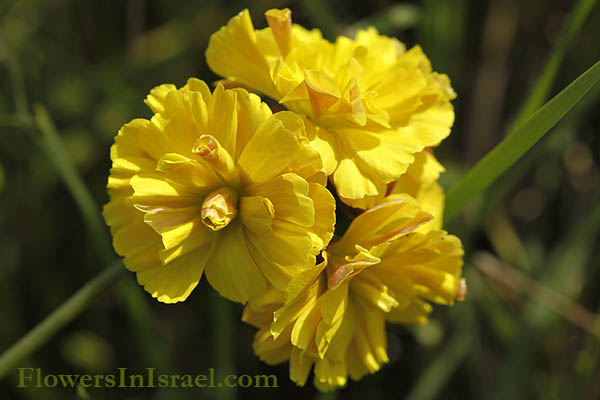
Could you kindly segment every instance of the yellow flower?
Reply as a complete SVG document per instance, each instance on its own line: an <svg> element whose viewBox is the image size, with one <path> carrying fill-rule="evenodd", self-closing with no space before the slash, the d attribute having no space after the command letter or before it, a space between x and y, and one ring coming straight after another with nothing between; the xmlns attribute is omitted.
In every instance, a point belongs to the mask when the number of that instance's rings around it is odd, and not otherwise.
<svg viewBox="0 0 600 400"><path fill-rule="evenodd" d="M343 201L353 207L363 209L368 209L383 203L388 195L403 194L407 194L415 198L423 210L431 214L435 219L418 229L424 230L441 229L443 216L444 202L444 192L441 186L437 182L439 176L445 169L436 159L430 151L426 150L415 154L415 161L399 179L388 184L387 192L376 196L367 196L362 199L348 199L342 198Z"/></svg>
<svg viewBox="0 0 600 400"><path fill-rule="evenodd" d="M183 88L177 89L172 85L161 85L151 91L145 101L154 113L150 120L136 119L121 128L111 149L112 168L108 181L110 201L104 208L104 216L113 234L115 251L124 257L125 266L137 274L138 282L159 301L171 303L185 300L200 280L204 271L209 282L220 294L234 301L244 302L262 295L269 285L284 291L291 277L314 265L316 256L332 237L335 201L324 185L325 181L319 156L307 143L302 119L288 111L275 114L258 97L241 89L225 90L220 84L212 94L203 81L191 78Z"/></svg>
<svg viewBox="0 0 600 400"><path fill-rule="evenodd" d="M450 101L455 95L447 76L433 72L429 61L418 45L407 51L402 43L395 39L379 35L374 28L359 31L354 40L339 36L334 44L324 39L318 30L309 31L291 22L291 11L285 9L266 11L268 28L255 30L247 10L243 11L211 37L206 54L207 63L212 70L229 80L261 92L273 98L289 109L303 115L311 144L322 156L325 174L333 176L333 181L340 196L349 200L385 194L386 184L399 179L414 160L414 155L428 146L435 146L449 134L454 118L453 108Z"/></svg>
<svg viewBox="0 0 600 400"><path fill-rule="evenodd" d="M373 373L388 361L385 328L385 322L425 324L432 309L429 302L451 305L459 294L463 250L459 239L441 230L420 231L418 227L429 222L433 217L422 210L414 199L405 195L396 195L387 198L386 202L368 210L355 219L341 240L330 245L325 252L325 260L314 268L301 273L290 282L285 296L269 293L260 310L246 306L243 319L259 328L254 343L255 352L263 361L272 364L290 360L290 378L299 385L304 385L314 364L314 384L321 390L330 390L346 384L348 374L354 381L369 373Z"/></svg>

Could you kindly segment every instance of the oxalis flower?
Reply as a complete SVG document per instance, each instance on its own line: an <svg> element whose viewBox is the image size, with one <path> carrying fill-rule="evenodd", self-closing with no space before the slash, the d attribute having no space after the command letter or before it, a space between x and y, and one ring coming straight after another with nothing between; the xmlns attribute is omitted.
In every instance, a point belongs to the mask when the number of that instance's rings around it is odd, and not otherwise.
<svg viewBox="0 0 600 400"><path fill-rule="evenodd" d="M108 181L110 201L104 208L104 216L113 233L115 250L124 257L126 267L137 274L137 281L159 301L171 303L185 300L205 273L209 283L223 296L238 302L245 302L263 294L269 286L283 291L292 277L314 265L316 257L332 238L335 201L324 185L325 181L319 154L306 143L303 120L291 112L273 113L258 97L242 89L226 90L219 84L213 94L202 80L190 79L181 90L172 85L162 85L152 90L145 102L155 114L150 120L136 119L121 128L111 149L112 168Z"/></svg>
<svg viewBox="0 0 600 400"><path fill-rule="evenodd" d="M425 324L432 309L431 303L450 305L463 295L460 280L463 250L459 239L442 230L425 228L434 218L425 212L413 198L407 195L391 195L383 202L358 216L341 239L331 244L324 253L324 261L312 269L302 272L291 281L284 295L271 290L259 308L246 306L243 319L259 328L254 341L254 349L258 356L267 363L274 364L290 360L290 378L299 385L304 385L314 365L314 384L321 390L331 390L346 384L348 375L355 380L378 370L388 361L385 328L386 321L397 323Z"/></svg>
<svg viewBox="0 0 600 400"><path fill-rule="evenodd" d="M453 108L450 102L455 96L447 76L433 72L429 61L418 45L408 50L398 40L381 35L373 28L358 31L355 39L339 36L334 44L324 39L318 30L309 31L291 22L291 11L286 9L266 11L268 28L255 30L247 10L243 11L211 37L206 54L207 63L212 70L235 84L240 84L268 95L289 109L303 116L311 144L322 156L324 173L331 175L339 196L345 201L386 194L386 185L398 179L414 161L414 155L428 146L435 146L449 134L454 118Z"/></svg>

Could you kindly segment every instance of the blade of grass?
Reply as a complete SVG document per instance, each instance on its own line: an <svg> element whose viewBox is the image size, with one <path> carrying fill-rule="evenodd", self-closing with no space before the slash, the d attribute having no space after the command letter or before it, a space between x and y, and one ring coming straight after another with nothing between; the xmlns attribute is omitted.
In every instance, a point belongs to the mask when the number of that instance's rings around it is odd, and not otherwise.
<svg viewBox="0 0 600 400"><path fill-rule="evenodd" d="M524 120L533 114L544 102L547 98L563 60L567 49L569 45L586 20L598 0L579 0L573 9L557 43L544 68L516 118L514 124L516 126L520 125Z"/></svg>
<svg viewBox="0 0 600 400"><path fill-rule="evenodd" d="M541 108L525 122L511 131L504 140L500 143L472 168L464 178L449 190L447 197L445 216L445 223L451 221L462 209L470 201L482 192L539 140L595 85L600 78L600 62L597 62L568 86Z"/></svg>
<svg viewBox="0 0 600 400"><path fill-rule="evenodd" d="M20 339L0 356L0 379L5 376L7 372L11 371L17 363L40 347L45 343L61 329L74 319L91 305L99 296L105 292L119 280L124 274L126 270L122 265L121 260L113 263L99 275L82 287L66 301L24 336Z"/></svg>
<svg viewBox="0 0 600 400"><path fill-rule="evenodd" d="M34 116L30 113L22 74L18 63L0 41L0 51L4 51L5 55L9 60L9 74L15 93L15 103L16 113L6 120L12 125L22 128L27 131L39 131L42 135L42 145L43 149L54 164L79 208L85 223L99 256L103 261L103 265L111 265L114 261L114 253L108 238L103 221L98 211L98 207L74 166L62 141L47 111L41 104L34 107ZM124 299L125 308L134 322L138 337L154 365L164 370L168 370L168 363L166 353L162 344L154 335L147 332L155 332L150 323L150 313L146 305L145 300L136 286L131 281L125 280L120 283L119 289ZM57 321L53 317L61 307L51 314L44 320ZM44 339L48 340L60 327L53 330L48 330L51 334ZM29 351L34 351L42 342L33 347L28 347ZM75 318L79 313L72 313L70 318Z"/></svg>
<svg viewBox="0 0 600 400"><path fill-rule="evenodd" d="M591 12L597 1L593 0L579 0L573 9L565 25L558 42L551 53L543 70L530 91L521 109L511 125L516 127L541 106L548 96L564 58L567 49L575 35L579 31ZM505 200L506 196L520 183L523 175L530 170L536 159L544 155L545 151L538 146L535 150L535 155L531 154L525 159L519 162L513 169L510 179L500 179L485 195L485 200L481 202L482 207L475 215L478 222ZM586 103L594 103L590 99L595 96L589 94L586 98ZM572 112L570 120L576 120ZM577 107L578 111L587 107Z"/></svg>
<svg viewBox="0 0 600 400"><path fill-rule="evenodd" d="M480 217L482 218L498 207L498 205L504 202L509 194L514 192L517 186L522 183L524 177L542 158L553 157L558 157L559 155L551 153L548 146L535 146L530 152L527 157L520 160L512 168L510 177L506 176L501 178L486 192ZM558 131L554 134L556 140L556 135L561 135L566 139L574 129L582 114L595 105L600 97L600 84L591 90L565 118L557 127Z"/></svg>
<svg viewBox="0 0 600 400"><path fill-rule="evenodd" d="M38 129L42 133L43 141L42 145L46 153L56 167L81 212L85 223L104 265L108 265L113 262L114 253L105 230L105 226L100 214L98 207L77 171L46 109L41 105L35 105L34 110L34 119ZM162 342L156 335L156 330L150 322L151 316L143 296L138 287L130 280L122 280L119 285L119 289L123 297L125 306L132 319L139 338L152 363L158 368L168 370L168 359Z"/></svg>
<svg viewBox="0 0 600 400"><path fill-rule="evenodd" d="M99 209L75 168L67 151L63 144L59 134L56 130L45 107L37 104L34 108L34 117L35 123L42 136L42 147L58 171L60 175L74 199L82 215L83 219L101 258L106 265L110 264L114 258L114 254L104 227L104 223L98 210Z"/></svg>

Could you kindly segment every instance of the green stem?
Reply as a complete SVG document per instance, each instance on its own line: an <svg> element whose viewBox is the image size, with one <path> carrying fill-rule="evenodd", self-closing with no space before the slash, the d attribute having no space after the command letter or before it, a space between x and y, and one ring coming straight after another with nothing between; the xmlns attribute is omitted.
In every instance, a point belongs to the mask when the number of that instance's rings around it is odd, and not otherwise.
<svg viewBox="0 0 600 400"><path fill-rule="evenodd" d="M0 379L16 365L20 361L29 355L46 342L61 329L90 306L99 296L105 292L116 283L126 270L120 261L116 261L94 279L83 286L65 302L7 350L0 357Z"/></svg>
<svg viewBox="0 0 600 400"><path fill-rule="evenodd" d="M58 133L55 128L45 107L37 104L34 108L34 120L37 127L41 133L43 138L43 146L46 153L57 169L74 199L83 217L85 223L93 241L105 265L111 262L114 257L112 249L107 235L104 228L104 224L98 210L97 205L70 160L70 157L65 148Z"/></svg>
<svg viewBox="0 0 600 400"><path fill-rule="evenodd" d="M0 115L0 124L18 127L29 130L38 130L42 136L42 147L45 152L58 171L67 188L74 199L82 215L85 224L103 265L110 265L114 258L114 253L105 229L105 225L99 212L99 208L71 160L67 151L47 111L43 105L35 105L34 114L30 113L22 74L18 63L8 51L4 51L8 59L9 75L14 88L15 106L17 113L13 116ZM151 333L156 331L150 322L150 313L140 290L131 281L123 281L119 287L127 311L131 316L138 333L141 342L150 350L148 354L151 362L162 370L168 370L168 360L163 344L159 338ZM1 40L0 41L0 50L6 50ZM33 351L37 347L28 347L29 351ZM70 315L73 319L76 314ZM52 313L48 318L56 314Z"/></svg>
<svg viewBox="0 0 600 400"><path fill-rule="evenodd" d="M104 223L98 210L99 208L77 171L46 109L41 105L35 105L34 110L34 117L35 123L43 138L43 147L47 155L54 164L74 199L80 211L97 251L102 259L104 265L108 265L114 258L114 253L106 232ZM162 341L156 336L155 329L151 323L151 316L141 291L133 282L125 280L119 284L119 290L123 297L125 306L132 319L141 342L149 355L149 361L159 368L165 370L169 370L169 362Z"/></svg>

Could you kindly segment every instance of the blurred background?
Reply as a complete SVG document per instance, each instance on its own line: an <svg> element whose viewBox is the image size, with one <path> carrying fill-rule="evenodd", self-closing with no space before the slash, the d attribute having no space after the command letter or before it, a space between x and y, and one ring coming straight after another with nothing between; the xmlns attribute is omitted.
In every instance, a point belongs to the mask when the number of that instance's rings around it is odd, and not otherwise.
<svg viewBox="0 0 600 400"><path fill-rule="evenodd" d="M36 105L44 105L65 148L98 205L108 202L105 186L110 165L109 148L119 127L133 118L151 116L142 99L157 84L168 82L181 86L192 75L211 82L218 78L207 69L203 54L210 35L241 10L248 7L257 27L265 27L263 12L270 8L290 7L296 23L321 29L329 40L371 24L411 46L420 43L437 71L447 73L458 95L453 133L435 152L447 170L440 180L447 190L506 134L557 44L564 51L556 77L548 82L549 95L554 95L600 58L600 7L593 8L582 27L565 44L559 37L576 1L558 0L427 0L411 2L341 0L253 1L115 0L93 1L61 0L0 0L0 352L7 348L106 266L86 230L77 206L51 160L40 133L23 122ZM336 395L322 396L310 385L298 389L288 378L288 364L272 368L259 361L252 353L253 328L240 323L241 306L222 303L204 279L186 302L173 306L161 304L145 293L131 274L19 366L41 368L46 373L107 374L126 366L132 374L153 367L165 374L202 374L212 367L225 374L277 374L280 388L224 390L89 389L78 393L71 389L17 389L17 371L0 382L0 399L126 398L131 399L252 398L431 399L600 399L600 263L597 251L600 245L600 88L598 84L555 128L476 201L469 205L446 229L462 238L466 251L464 272L468 286L467 300L449 309L437 306L428 325L421 327L387 325L390 362L379 373L351 383Z"/></svg>

